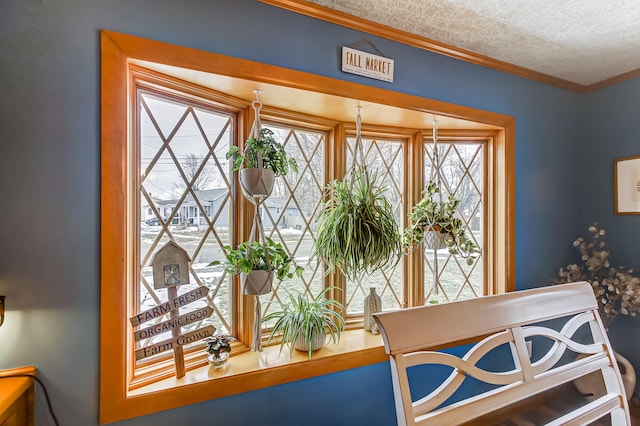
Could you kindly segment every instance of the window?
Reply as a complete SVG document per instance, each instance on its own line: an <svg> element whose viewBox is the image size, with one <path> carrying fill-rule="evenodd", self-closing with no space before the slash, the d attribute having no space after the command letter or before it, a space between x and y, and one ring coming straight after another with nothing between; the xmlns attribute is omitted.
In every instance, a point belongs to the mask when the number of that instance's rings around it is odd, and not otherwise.
<svg viewBox="0 0 640 426"><path fill-rule="evenodd" d="M362 100L348 97L354 92L352 83L322 79L303 73L108 32L102 32L102 170L101 421L113 421L153 412L155 398L164 397L163 409L387 360L378 337L361 331L362 302L372 281L382 292L385 308L416 306L431 298L429 252L416 252L395 266L364 281L348 282L336 274L325 277L321 265L312 255L315 215L320 207L325 182L342 176L353 161L355 106L364 101L376 122L363 125L366 159L379 171L401 226L408 209L418 200L428 174L430 149L430 118L435 112L441 121L441 149L451 173L446 175L447 191L467 191L464 219L485 251L472 267L458 265L455 258L442 259L443 270L463 278L461 287L448 289L444 274L440 279L447 300L513 289L513 225L510 214L513 207L513 123L510 117L374 88L361 91ZM247 240L253 206L238 196L225 154L230 145L244 141L253 120L250 104L255 86L276 95L265 101L261 119L299 162L300 170L282 179L261 210L268 237L279 240L305 269L302 279L285 284L315 293L325 285L336 285L344 289L339 295L347 307L349 329L339 347L315 357L311 369L305 357L280 358L276 349L257 354L248 351L253 303L238 292L234 279L207 265L222 254L222 246ZM185 347L186 379L175 379L171 351L135 361L134 349L159 339L135 343L128 317L167 297L149 286L149 263L155 251L170 239L184 246L192 260L190 271L194 288L203 285L210 289L207 298L197 303L211 307L214 315L192 328L208 324L239 337L233 360L243 374L210 375L200 341ZM267 313L283 296L283 286L262 300Z"/></svg>
<svg viewBox="0 0 640 426"><path fill-rule="evenodd" d="M209 306L213 314L205 320L183 326L183 332L189 332L210 324L225 333L232 333L232 307L234 303L230 282L208 264L223 250L223 246L232 244L233 219L232 214L232 186L225 157L230 145L235 143L237 110L201 104L189 99L163 93L157 88L148 88L136 77L135 106L135 138L129 154L135 172L131 176L139 176L137 205L132 210L152 212L129 225L139 224L136 230L138 250L133 250L137 267L128 273L137 276L131 295L136 312L144 312L168 300L167 289L154 289L151 262L156 251L169 241L174 241L186 250L191 259L190 270L191 284L179 286L179 295L204 286L210 289L206 297L188 305L182 314ZM133 370L132 384L140 379L139 370L157 361L169 359L172 353L166 352L137 361ZM136 342L135 349L152 345L171 337L168 331ZM148 326L167 319L163 316L154 319ZM185 345L185 350L197 345Z"/></svg>
<svg viewBox="0 0 640 426"><path fill-rule="evenodd" d="M435 145L431 139L424 142L424 155L427 160L424 171L424 181L439 179L443 199L452 193L460 200L459 213L465 224L467 233L480 248L484 250L486 200L485 181L487 163L485 154L487 142L469 139L456 141L441 137ZM443 302L476 297L492 293L486 284L484 270L484 256L482 251L470 266L464 260L451 255L446 249L432 250L424 245L425 296L424 303ZM439 178L434 167L434 155L436 148L438 152Z"/></svg>
<svg viewBox="0 0 640 426"><path fill-rule="evenodd" d="M295 258L298 265L304 268L303 276L282 282L275 282L273 292L263 297L266 301L264 309L265 315L279 308L278 302L286 302L285 288L317 294L324 287L322 265L313 255L313 242L315 238L315 216L321 206L324 186L324 172L326 164L326 150L335 122L326 120L322 126L314 126L298 118L294 126L285 123L284 117L270 116L266 111L267 120L263 120L263 125L274 131L274 136L285 148L289 156L296 159L299 169L297 173L290 172L287 176L276 179L274 193L264 201L265 227L265 235L282 244L286 251Z"/></svg>
<svg viewBox="0 0 640 426"><path fill-rule="evenodd" d="M411 139L392 133L392 129L379 130L379 134L374 136L367 132L366 124L361 138L363 159L359 159L359 164L365 164L372 175L377 175L377 184L385 189L385 195L391 204L398 224L398 229L401 230L404 224L403 218L406 217L404 198L405 187L413 183L406 180L405 165L408 161L405 157L406 147ZM364 299L369 293L369 287L375 287L382 300L383 309L397 309L408 306L405 297L407 293L403 281L403 268L405 260L401 258L400 262L389 268L376 271L368 276L362 276L347 282L345 290L346 296L345 304L348 318L353 319L360 319L364 310ZM355 147L355 135L348 137L347 150L347 158L348 168L354 167ZM362 110L362 114L366 114L366 110Z"/></svg>
<svg viewBox="0 0 640 426"><path fill-rule="evenodd" d="M140 172L139 210L148 212L139 222L139 275L132 296L137 313L167 301L166 289L156 290L152 286L151 260L155 251L168 241L175 241L187 251L191 259L192 284L179 287L183 294L204 285L210 289L208 296L190 305L186 311L210 307L214 311L210 318L184 326L183 333L211 324L220 332L246 338L238 325L252 319L244 313L239 295L233 292L234 280L218 267L208 266L213 260L224 261L224 247L245 239L246 231L234 223L238 215L231 214L243 199L234 199L235 179L225 156L230 146L238 143L237 121L247 121L246 108L231 108L220 94L209 92L210 102L203 98L196 102L174 87L163 87L157 76L148 75L141 69L135 72L136 138L129 155L134 158L139 146L140 157L135 166ZM331 141L337 152L345 151L348 169L354 166L354 137L348 128L346 144L334 139L333 127L352 124L326 120L322 126L312 125L300 113L294 121L272 113L265 107L267 119L264 123L300 166L299 171L277 180L274 192L259 209L267 237L279 241L305 270L303 277L276 284L273 292L263 298L266 314L286 300L285 289L294 289L316 294L325 286L322 264L312 255L315 236L315 217L321 206L325 181L323 171L337 159L327 159L326 146ZM362 164L375 174L392 205L400 230L404 227L408 204L404 202L405 187L422 187L434 174L434 146L430 136L421 140L425 176L406 173L408 145L413 143L412 136L423 129L400 129L379 125L374 132L368 132L365 124ZM438 146L443 197L454 192L462 201L460 213L475 241L482 247L484 206L485 142L469 139L462 141L441 140ZM408 261L424 261L424 276L419 283L425 296L425 303L450 301L487 294L481 254L471 266L444 250L434 251L425 247L423 256ZM385 310L416 305L406 299L409 293L404 275L406 261L403 256L395 266L343 283L343 292L335 292L346 308L346 315L352 327L359 326L363 310L363 303L369 287L376 287L382 298ZM137 361L133 367L132 388L158 377L138 374L172 355L164 353ZM169 332L138 341L135 350L169 338ZM202 342L186 346L201 350Z"/></svg>

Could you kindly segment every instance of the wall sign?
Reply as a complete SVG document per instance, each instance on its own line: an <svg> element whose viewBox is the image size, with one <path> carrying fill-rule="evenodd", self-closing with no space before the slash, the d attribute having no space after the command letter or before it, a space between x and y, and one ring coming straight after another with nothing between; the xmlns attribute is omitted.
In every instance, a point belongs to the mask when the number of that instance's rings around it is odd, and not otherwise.
<svg viewBox="0 0 640 426"><path fill-rule="evenodd" d="M394 64L394 60L383 56L380 56L357 50L343 45L342 50L342 71L388 82L393 82Z"/></svg>

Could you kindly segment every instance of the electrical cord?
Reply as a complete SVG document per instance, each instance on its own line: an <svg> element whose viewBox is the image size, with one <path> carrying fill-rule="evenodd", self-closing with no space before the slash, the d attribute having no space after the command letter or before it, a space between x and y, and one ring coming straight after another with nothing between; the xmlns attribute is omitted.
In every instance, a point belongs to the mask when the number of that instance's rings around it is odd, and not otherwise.
<svg viewBox="0 0 640 426"><path fill-rule="evenodd" d="M13 375L1 376L0 375L0 379L4 378L27 377L34 379L41 387L43 391L47 404L48 409L51 416L56 426L60 426L58 420L54 412L52 404L45 385L37 376L30 374L11 374Z"/></svg>

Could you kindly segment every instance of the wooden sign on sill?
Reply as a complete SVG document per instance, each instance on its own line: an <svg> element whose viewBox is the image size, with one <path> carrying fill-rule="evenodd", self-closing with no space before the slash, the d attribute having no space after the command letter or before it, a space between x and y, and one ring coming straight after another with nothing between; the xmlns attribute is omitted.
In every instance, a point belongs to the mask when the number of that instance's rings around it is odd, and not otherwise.
<svg viewBox="0 0 640 426"><path fill-rule="evenodd" d="M183 314L174 319L170 319L143 329L134 332L134 341L138 341L158 335L162 334L168 331L185 326L194 322L202 320L211 316L213 309L207 306L207 307Z"/></svg>
<svg viewBox="0 0 640 426"><path fill-rule="evenodd" d="M206 286L201 286L199 288L175 297L168 301L146 311L140 313L130 318L131 325L135 327L143 323L164 315L173 311L177 311L182 307L204 297L208 294L209 290Z"/></svg>
<svg viewBox="0 0 640 426"><path fill-rule="evenodd" d="M181 335L181 328L186 325L206 319L214 312L210 306L180 315L180 308L206 296L209 290L205 285L196 289L178 296L178 287L183 284L189 284L189 267L190 259L188 253L175 242L170 241L157 251L151 261L155 289L161 289L166 288L168 293L168 301L130 317L130 321L133 327L160 317L169 314L170 319L133 332L135 342L167 332L171 332L172 338L135 350L135 358L138 360L170 350L174 350L174 358L177 379L185 376L184 352L182 346L212 336L216 329L210 325Z"/></svg>
<svg viewBox="0 0 640 426"><path fill-rule="evenodd" d="M148 310L130 317L130 321L133 327L170 313L170 319L165 321L134 332L134 341L139 341L169 331L173 334L173 338L141 348L135 351L135 358L138 360L170 350L174 349L174 358L176 366L176 374L178 378L185 376L183 345L212 336L215 331L215 327L211 325L181 335L181 327L209 317L213 312L212 307L207 307L180 315L179 309L206 296L210 290L204 285L196 289L178 296L177 291L177 286L167 288L170 300Z"/></svg>
<svg viewBox="0 0 640 426"><path fill-rule="evenodd" d="M211 325L198 329L152 345L150 346L144 347L135 351L135 358L138 360L154 355L186 345L211 336L215 333L216 328L212 325ZM184 376L184 372L180 377Z"/></svg>

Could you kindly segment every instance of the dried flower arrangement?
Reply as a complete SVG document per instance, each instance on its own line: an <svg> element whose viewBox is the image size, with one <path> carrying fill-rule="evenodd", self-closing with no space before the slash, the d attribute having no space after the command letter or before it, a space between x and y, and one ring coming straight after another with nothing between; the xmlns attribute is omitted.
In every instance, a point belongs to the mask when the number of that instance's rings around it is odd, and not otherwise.
<svg viewBox="0 0 640 426"><path fill-rule="evenodd" d="M570 264L560 269L559 274L559 279L553 280L554 284L582 281L587 281L591 283L598 303L600 314L606 328L620 315L637 316L640 311L640 278L634 275L632 269L627 269L621 266L617 267L611 266L609 259L610 252L605 249L605 239L606 231L596 223L588 228L590 239L579 237L572 244L579 250L583 264Z"/></svg>

